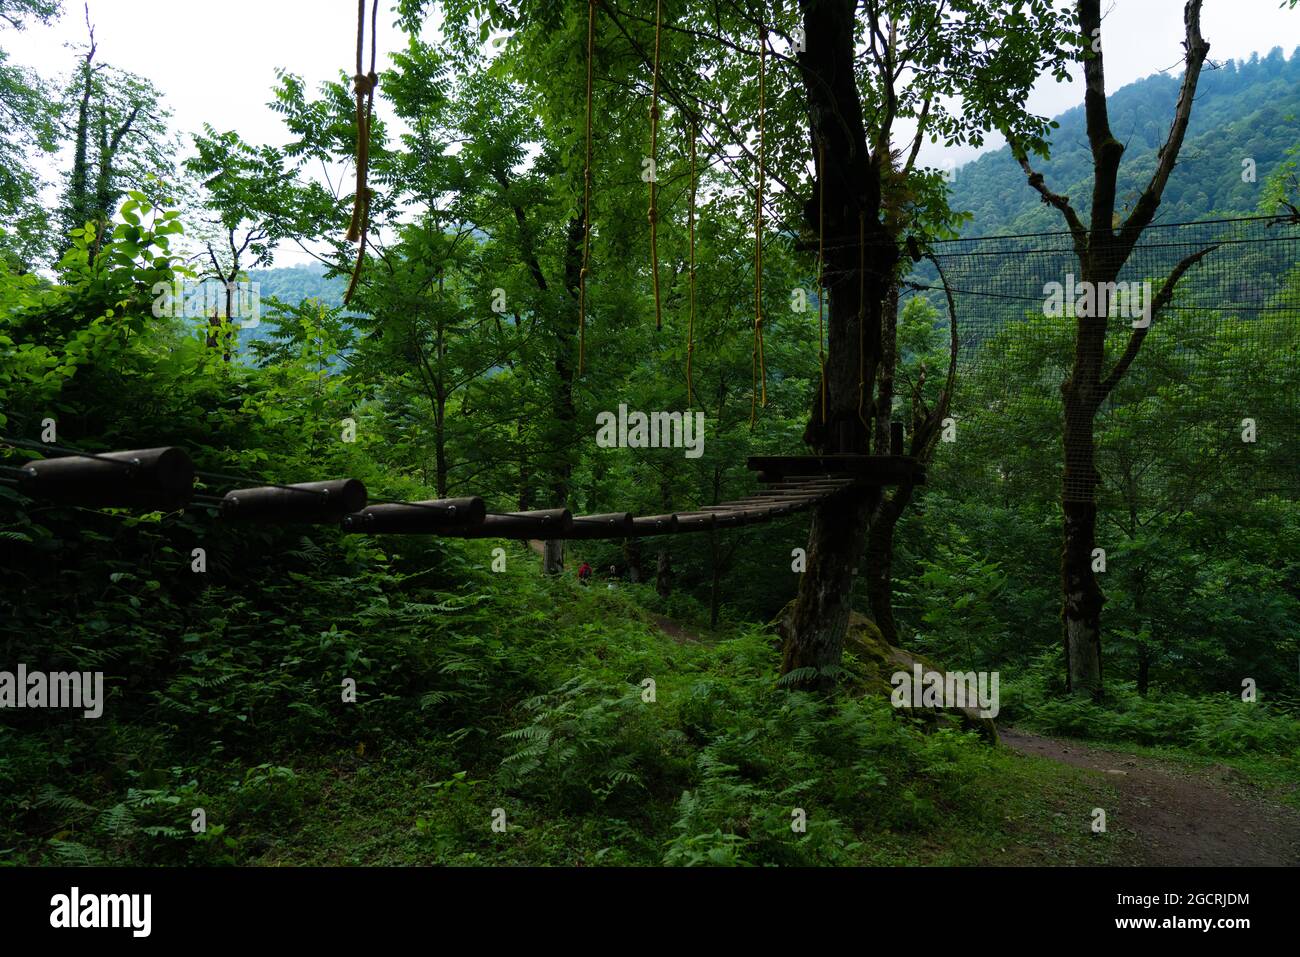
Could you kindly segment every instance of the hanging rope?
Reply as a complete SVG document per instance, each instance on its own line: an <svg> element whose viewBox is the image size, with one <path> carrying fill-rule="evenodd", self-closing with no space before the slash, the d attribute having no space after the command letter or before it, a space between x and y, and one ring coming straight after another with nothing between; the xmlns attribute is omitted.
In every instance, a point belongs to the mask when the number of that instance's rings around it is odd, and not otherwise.
<svg viewBox="0 0 1300 957"><path fill-rule="evenodd" d="M583 374L585 362L585 304L586 280L589 268L591 224L590 202L592 153L592 111L595 19L597 0L589 0L588 34L587 40L586 107L585 117L586 135L586 145L584 175L584 209L583 213L584 231L582 264L579 277L579 341L578 374Z"/></svg>
<svg viewBox="0 0 1300 957"><path fill-rule="evenodd" d="M659 110L660 51L662 28L662 0L656 0L655 42L652 99L650 110L651 129L650 134L650 203L648 213L650 229L651 261L656 323L656 330L662 329L661 303L657 241L657 141Z"/></svg>
<svg viewBox="0 0 1300 957"><path fill-rule="evenodd" d="M760 21L759 28L760 53L758 77L759 106L758 111L758 172L755 196L755 303L754 342L752 355L753 389L751 407L750 428L754 428L761 391L761 405L766 407L766 379L763 334L762 303L762 229L763 197L765 189L765 56L767 40L767 28Z"/></svg>
<svg viewBox="0 0 1300 957"><path fill-rule="evenodd" d="M824 140L819 137L818 142L818 257L818 273L817 277L818 291L819 351L821 415L822 423L826 422L827 391L826 386L824 341L824 310L825 294L824 271L824 192L825 176L824 153Z"/></svg>
<svg viewBox="0 0 1300 957"><path fill-rule="evenodd" d="M859 353L858 416L866 431L867 441L870 442L871 428L864 414L865 386L865 337L866 315L865 272L865 210L860 210L859 216Z"/></svg>
<svg viewBox="0 0 1300 957"><path fill-rule="evenodd" d="M378 82L376 70L376 33L378 0L372 2L370 33L371 33L370 68L369 73L363 73L363 55L366 24L365 0L358 0L358 24L354 90L356 98L357 145L356 152L356 190L353 209L346 235L348 242L359 242L357 259L344 300L345 305L349 303L358 284L366 253L366 239L371 198L371 192L367 184L368 176L370 127L372 122L374 91Z"/></svg>
<svg viewBox="0 0 1300 957"><path fill-rule="evenodd" d="M697 131L692 123L690 135L690 200L688 208L689 258L689 308L686 368L687 404L689 409L693 403L692 362L694 345L693 334L695 319L696 264L695 255L695 210L697 187Z"/></svg>

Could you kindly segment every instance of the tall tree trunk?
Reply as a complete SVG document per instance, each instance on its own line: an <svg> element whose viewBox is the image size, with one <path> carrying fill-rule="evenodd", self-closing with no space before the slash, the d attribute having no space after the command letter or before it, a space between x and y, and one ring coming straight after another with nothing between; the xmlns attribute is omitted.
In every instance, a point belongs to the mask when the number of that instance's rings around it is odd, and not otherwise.
<svg viewBox="0 0 1300 957"><path fill-rule="evenodd" d="M1137 693L1144 698L1148 694L1151 659L1150 652L1146 644L1141 644L1138 649Z"/></svg>
<svg viewBox="0 0 1300 957"><path fill-rule="evenodd" d="M567 231L564 261L564 285L570 296L572 311L566 308L557 319L555 333L554 369L556 378L556 392L552 410L557 461L553 473L552 488L554 507L564 507L568 504L572 471L572 450L577 431L577 419L574 389L575 383L574 343L577 326L577 303L584 224L582 215L570 218ZM544 571L548 574L557 574L563 570L564 541L546 541Z"/></svg>
<svg viewBox="0 0 1300 957"><path fill-rule="evenodd" d="M882 304L898 252L880 222L881 192L880 159L869 152L854 69L856 0L799 0L805 23L806 49L797 59L808 101L815 154L822 158L816 192L804 209L809 224L829 239L825 261L829 308L825 415L819 390L804 439L819 453L867 451L870 436L864 421L871 422L876 372L880 361ZM863 488L844 493L816 507L811 524L807 565L792 612L783 653L782 674L799 671L795 686L828 690L834 687L848 621L853 578L865 545L870 518L879 500L879 489ZM861 230L866 236L866 248L843 237L858 237ZM862 279L866 302L858 290Z"/></svg>
<svg viewBox="0 0 1300 957"><path fill-rule="evenodd" d="M879 385L877 395L875 422L874 453L880 455L890 454L891 446L890 428L893 412L893 402L897 361L897 330L899 295L899 284L890 282L882 315L881 335L882 343Z"/></svg>
<svg viewBox="0 0 1300 957"><path fill-rule="evenodd" d="M449 490L449 458L447 446L447 419L446 412L449 396L445 378L448 350L446 326L440 318L435 323L434 349L437 358L436 373L433 377L434 395L436 478L438 498L447 498ZM440 271L438 275L438 293L440 299L445 293L445 275Z"/></svg>
<svg viewBox="0 0 1300 957"><path fill-rule="evenodd" d="M533 479L530 462L529 451L527 447L524 424L525 418L521 416L516 420L515 431L515 437L516 445L519 450L518 475L518 507L520 511L527 511L532 509L533 495Z"/></svg>
<svg viewBox="0 0 1300 957"><path fill-rule="evenodd" d="M710 628L717 629L720 613L720 586L724 562L716 531L710 528L709 534L711 579L709 612ZM717 506L721 499L722 471L721 466L715 466L713 472L711 505ZM719 396L719 408L720 412L725 400L724 390L720 385Z"/></svg>
<svg viewBox="0 0 1300 957"><path fill-rule="evenodd" d="M914 487L909 484L900 487L890 496L884 499L869 531L864 570L867 595L872 618L888 643L895 646L899 644L897 627L892 608L893 587L892 566L894 536L898 521L912 499Z"/></svg>
<svg viewBox="0 0 1300 957"><path fill-rule="evenodd" d="M1093 569L1097 518L1096 489L1099 479L1095 466L1095 393L1104 339L1105 319L1079 319L1073 375L1062 387L1065 411L1064 436L1062 582L1062 635L1067 666L1067 690L1099 697L1102 693L1101 648L1101 613L1105 599Z"/></svg>
<svg viewBox="0 0 1300 957"><path fill-rule="evenodd" d="M1123 352L1108 373L1102 375L1106 329L1105 309L1100 315L1076 317L1076 338L1072 370L1062 386L1064 425L1062 588L1062 635L1067 671L1067 690L1098 696L1102 695L1101 612L1105 600L1092 567L1096 533L1098 477L1095 466L1095 414L1105 398L1126 373L1152 324L1172 297L1178 278L1215 247L1210 247L1183 258L1167 278L1151 304L1148 324L1134 328ZM1101 0L1076 0L1081 33L1096 40L1083 62L1085 123L1093 164L1092 193L1087 225L1067 197L1049 189L1042 174L1032 169L1025 149L1013 145L1015 156L1044 203L1057 209L1067 222L1084 281L1096 284L1115 280L1147 227L1153 221L1186 135L1200 72L1210 49L1200 33L1201 0L1187 0L1184 7L1184 71L1169 133L1156 156L1150 180L1123 219L1116 213L1117 182L1125 146L1110 130L1101 35Z"/></svg>
<svg viewBox="0 0 1300 957"><path fill-rule="evenodd" d="M660 547L657 554L655 578L655 588L658 595L662 598L667 598L671 591L673 573L671 561L671 553L668 546L668 535L660 539ZM671 486L666 477L660 481L661 505L664 514L669 514L673 512L673 500Z"/></svg>
<svg viewBox="0 0 1300 957"><path fill-rule="evenodd" d="M562 573L564 569L564 540L556 539L544 541L543 564L543 572L548 575L557 575Z"/></svg>
<svg viewBox="0 0 1300 957"><path fill-rule="evenodd" d="M563 275L562 284L569 301L565 303L550 298L551 286L542 267L524 208L512 196L508 169L500 165L490 171L500 186L503 198L510 204L518 227L521 253L545 306L556 310L553 326L554 351L555 395L550 418L549 446L552 456L549 485L553 508L567 507L573 468L573 451L577 436L577 421L575 395L575 343L578 327L578 303L585 221L583 213L572 216L568 223L562 259ZM563 568L564 540L548 541L544 545L544 572L557 575Z"/></svg>
<svg viewBox="0 0 1300 957"><path fill-rule="evenodd" d="M1092 553L1095 541L1096 504L1066 501L1064 505L1064 533L1062 559L1063 591L1062 622L1066 658L1068 667L1067 691L1086 693L1098 698L1102 694L1100 624L1102 607L1105 600L1092 569Z"/></svg>
<svg viewBox="0 0 1300 957"><path fill-rule="evenodd" d="M720 587L722 568L722 560L715 530L710 529L709 533L710 545L710 558L711 576L709 610L709 626L711 630L717 630L720 614Z"/></svg>
<svg viewBox="0 0 1300 957"><path fill-rule="evenodd" d="M440 383L435 406L435 440L436 486L438 498L447 498L449 493L449 459L447 447L446 414L446 398Z"/></svg>
<svg viewBox="0 0 1300 957"><path fill-rule="evenodd" d="M898 645L897 627L892 610L892 566L894 531L903 511L911 498L912 488L908 486L891 493L882 493L868 533L864 566L867 596L871 616L888 644ZM885 455L892 452L891 424L897 362L897 332L899 288L897 283L891 283L887 292L881 327L882 352L875 410L874 454Z"/></svg>
<svg viewBox="0 0 1300 957"><path fill-rule="evenodd" d="M78 108L75 131L73 161L69 181L63 245L61 252L66 252L71 246L67 234L71 229L83 227L90 218L89 179L89 153L90 113L93 90L93 76L92 61L95 54L95 44L92 27L90 45L82 66L82 88Z"/></svg>
<svg viewBox="0 0 1300 957"><path fill-rule="evenodd" d="M662 598L667 598L671 592L673 572L671 562L671 552L665 547L660 549L657 555L655 582L656 593Z"/></svg>
<svg viewBox="0 0 1300 957"><path fill-rule="evenodd" d="M631 583L636 584L642 582L644 578L644 572L641 559L641 540L637 538L629 538L624 540L622 549L629 572L629 579Z"/></svg>
<svg viewBox="0 0 1300 957"><path fill-rule="evenodd" d="M1135 570L1133 585L1133 598L1134 616L1139 628L1139 635L1145 633L1147 639L1139 641L1137 652L1138 657L1137 690L1139 695L1145 697L1148 691L1151 660L1151 652L1149 641L1154 637L1149 626L1149 622L1145 619L1148 578L1147 569L1142 565Z"/></svg>

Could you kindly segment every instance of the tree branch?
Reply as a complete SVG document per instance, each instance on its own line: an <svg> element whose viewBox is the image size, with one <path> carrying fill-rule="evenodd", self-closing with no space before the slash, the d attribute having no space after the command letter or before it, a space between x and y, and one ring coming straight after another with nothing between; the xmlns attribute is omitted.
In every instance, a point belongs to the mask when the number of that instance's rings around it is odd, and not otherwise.
<svg viewBox="0 0 1300 957"><path fill-rule="evenodd" d="M1124 352L1111 371L1099 385L1096 401L1099 405L1104 400L1123 377L1139 351L1142 343L1158 315L1171 300L1177 283L1184 273L1208 254L1218 248L1216 244L1186 257L1178 263L1162 285L1160 290L1152 301L1150 320L1143 326L1134 329Z"/></svg>
<svg viewBox="0 0 1300 957"><path fill-rule="evenodd" d="M1094 164L1094 181L1091 214L1091 230L1093 237L1112 236L1117 179L1124 146L1113 136L1109 123L1105 85L1103 55L1100 39L1101 21L1100 0L1079 0L1078 7L1080 25L1086 40L1096 45L1092 55L1084 60L1086 129Z"/></svg>
<svg viewBox="0 0 1300 957"><path fill-rule="evenodd" d="M908 156L901 173L906 177L913 169L922 144L931 105L931 97L927 96L924 101L918 117L917 128Z"/></svg>
<svg viewBox="0 0 1300 957"><path fill-rule="evenodd" d="M1184 42L1186 66L1175 110L1175 115L1165 142L1158 152L1156 167L1149 183L1122 227L1120 238L1125 248L1131 248L1154 217L1166 185L1180 151L1188 125L1200 72L1209 50L1209 44L1202 37L1200 31L1200 16L1202 0L1188 0L1184 8L1185 38Z"/></svg>
<svg viewBox="0 0 1300 957"><path fill-rule="evenodd" d="M1043 203L1055 207L1065 219L1072 235L1076 252L1082 261L1088 247L1088 234L1085 226L1071 204L1068 197L1051 191L1046 185L1043 174L1038 172L1030 165L1027 155L1020 148L1013 148L1020 167L1025 171L1029 185L1041 194Z"/></svg>

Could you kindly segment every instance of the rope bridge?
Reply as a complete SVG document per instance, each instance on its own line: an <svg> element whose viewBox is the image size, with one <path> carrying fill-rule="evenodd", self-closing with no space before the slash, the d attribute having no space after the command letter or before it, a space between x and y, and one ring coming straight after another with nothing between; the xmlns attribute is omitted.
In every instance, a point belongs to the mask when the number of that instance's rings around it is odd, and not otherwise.
<svg viewBox="0 0 1300 957"><path fill-rule="evenodd" d="M4 466L0 469L28 497L74 506L178 511L193 502L215 508L224 520L269 524L339 524L345 532L369 534L425 534L459 538L617 539L726 529L768 522L809 508L853 489L925 483L924 471L916 459L902 455L753 456L746 463L765 487L746 497L693 511L644 516L621 512L575 516L566 508L500 513L488 511L482 497L474 496L411 502L371 500L364 484L353 478L290 484L256 484L254 479L196 470L189 455L181 448L171 447L95 453L1 437L11 446L58 453L56 457L32 460L20 468ZM245 484L220 497L194 494L195 478ZM901 452L901 434L896 434L895 452Z"/></svg>

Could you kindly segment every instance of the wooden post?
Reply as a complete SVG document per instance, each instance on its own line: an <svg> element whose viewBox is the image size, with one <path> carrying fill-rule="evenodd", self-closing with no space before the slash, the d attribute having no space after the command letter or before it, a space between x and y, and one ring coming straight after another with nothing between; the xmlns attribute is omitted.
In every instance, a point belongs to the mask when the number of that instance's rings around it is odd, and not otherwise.
<svg viewBox="0 0 1300 957"><path fill-rule="evenodd" d="M74 456L34 461L23 467L20 488L25 495L76 505L116 507L142 507L172 510L185 506L193 494L194 467L187 453L175 446L149 449L98 453L94 457Z"/></svg>
<svg viewBox="0 0 1300 957"><path fill-rule="evenodd" d="M904 453L904 447L905 439L903 422L890 422L890 454L896 456L902 456Z"/></svg>
<svg viewBox="0 0 1300 957"><path fill-rule="evenodd" d="M226 494L221 505L221 515L232 520L268 523L291 522L318 523L333 523L365 508L368 496L365 485L355 478L329 481L304 483L280 487L261 487L235 490Z"/></svg>
<svg viewBox="0 0 1300 957"><path fill-rule="evenodd" d="M358 533L445 534L450 529L474 526L483 522L486 511L483 500L478 497L436 500L411 503L373 505L342 519L344 531Z"/></svg>

